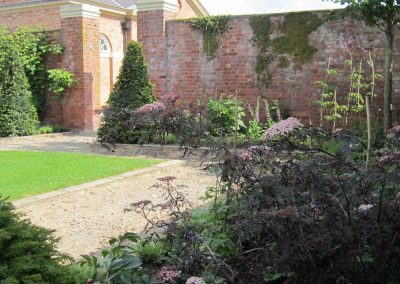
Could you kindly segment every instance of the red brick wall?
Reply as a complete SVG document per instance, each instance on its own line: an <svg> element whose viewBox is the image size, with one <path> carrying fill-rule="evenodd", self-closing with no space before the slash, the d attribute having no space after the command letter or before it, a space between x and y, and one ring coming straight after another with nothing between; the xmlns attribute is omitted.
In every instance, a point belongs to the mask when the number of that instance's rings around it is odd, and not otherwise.
<svg viewBox="0 0 400 284"><path fill-rule="evenodd" d="M138 41L142 43L144 55L149 65L148 69L149 71L150 80L155 83L155 93L160 94L165 92L166 66L165 62L166 56L166 46L165 25L166 21L175 17L175 13L161 10L157 10L153 11L138 11L137 31Z"/></svg>
<svg viewBox="0 0 400 284"><path fill-rule="evenodd" d="M93 130L99 126L100 97L99 50L99 23L98 19L82 17L68 18L62 19L62 40L65 47L63 62L63 67L73 72L77 83L67 93L63 102L63 123L67 128L74 129Z"/></svg>
<svg viewBox="0 0 400 284"><path fill-rule="evenodd" d="M8 27L13 30L20 26L43 26L47 30L59 30L61 27L61 20L59 11L59 7L53 7L44 9L13 13L11 14L0 14L0 26L4 25Z"/></svg>
<svg viewBox="0 0 400 284"><path fill-rule="evenodd" d="M350 19L326 23L310 35L310 43L319 50L310 61L297 68L293 64L287 68L279 68L276 63L270 65L270 72L272 76L272 85L264 92L257 80L255 68L258 51L253 45L251 40L253 35L248 16L238 16L230 18L228 30L223 36L215 58L210 60L202 52L202 37L200 32L192 29L188 23L176 21L168 21L166 27L166 72L165 81L155 76L154 68L150 65L150 72L153 82L157 83L157 95L170 92L179 92L192 100L201 93L211 96L218 96L222 93L233 94L238 91L244 103L254 105L258 96L263 95L270 100L278 99L290 109L291 114L308 122L310 115L315 124L319 119L318 107L315 102L319 96L319 91L314 82L323 78L327 62L331 56L335 61L333 67L338 68L339 73L344 73L345 65L337 63L344 60L346 55L338 45L341 40L348 39L355 40L351 52L358 63L366 49L372 48L373 54L377 56L375 62L378 72L382 72L384 64L384 38L381 32ZM400 81L398 76L400 69L400 53L396 51L395 56L394 92L395 98L399 101L400 89ZM273 37L282 35L280 28L284 20L284 15L275 15L270 17L273 24ZM377 90L382 89L380 83ZM150 64L154 61L150 57ZM400 43L398 38L396 44Z"/></svg>

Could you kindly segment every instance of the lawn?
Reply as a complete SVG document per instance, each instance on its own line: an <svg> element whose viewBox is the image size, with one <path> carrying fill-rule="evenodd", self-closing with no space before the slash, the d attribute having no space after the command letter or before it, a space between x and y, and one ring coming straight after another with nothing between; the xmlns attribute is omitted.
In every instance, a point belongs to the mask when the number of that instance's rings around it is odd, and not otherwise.
<svg viewBox="0 0 400 284"><path fill-rule="evenodd" d="M11 151L0 151L0 196L4 197L8 197L12 200L47 192L67 187L84 183L138 169L144 168L162 162L158 160L139 158L127 158L69 153L47 152Z"/></svg>

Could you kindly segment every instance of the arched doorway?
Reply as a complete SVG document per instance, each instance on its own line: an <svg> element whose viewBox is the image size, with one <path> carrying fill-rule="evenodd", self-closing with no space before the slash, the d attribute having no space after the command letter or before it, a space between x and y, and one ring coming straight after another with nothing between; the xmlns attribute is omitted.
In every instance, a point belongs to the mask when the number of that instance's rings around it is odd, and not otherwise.
<svg viewBox="0 0 400 284"><path fill-rule="evenodd" d="M100 48L100 105L103 106L107 103L112 89L112 68L113 64L112 59L112 47L108 38L104 35L100 35L100 42L99 40Z"/></svg>

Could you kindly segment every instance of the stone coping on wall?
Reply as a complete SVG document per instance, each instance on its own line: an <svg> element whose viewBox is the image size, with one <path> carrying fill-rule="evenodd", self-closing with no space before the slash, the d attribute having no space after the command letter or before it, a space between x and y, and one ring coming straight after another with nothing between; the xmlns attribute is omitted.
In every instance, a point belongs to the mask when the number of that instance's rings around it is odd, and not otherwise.
<svg viewBox="0 0 400 284"><path fill-rule="evenodd" d="M255 14L235 15L226 15L224 16L229 16L229 18L233 19L248 18L252 16L263 15L267 15L275 17L284 16L290 14L298 14L307 12L312 13L328 13L330 12L343 10L345 8L336 8L334 9L327 9L311 10L293 11L283 12L269 13ZM168 20L165 22L187 22L191 20L190 18L188 19L174 19Z"/></svg>

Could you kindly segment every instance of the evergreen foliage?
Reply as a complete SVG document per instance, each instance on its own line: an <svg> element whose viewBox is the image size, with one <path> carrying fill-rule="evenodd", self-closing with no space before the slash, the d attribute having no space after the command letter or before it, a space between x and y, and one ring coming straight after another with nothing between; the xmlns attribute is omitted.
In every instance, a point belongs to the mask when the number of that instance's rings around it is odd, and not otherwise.
<svg viewBox="0 0 400 284"><path fill-rule="evenodd" d="M20 216L13 212L13 208L12 204L1 198L0 201L0 283L15 284L33 284L56 283L60 284L67 283L78 283L82 280L73 275L71 267L63 266L60 264L68 260L68 257L56 251L55 248L57 241L49 230L32 225L29 221L20 219Z"/></svg>
<svg viewBox="0 0 400 284"><path fill-rule="evenodd" d="M110 98L109 102L112 107L136 109L146 104L155 101L152 92L152 87L149 81L147 69L147 65L145 64L141 46L138 42L131 42L128 46L127 52L124 58L123 64L115 86Z"/></svg>
<svg viewBox="0 0 400 284"><path fill-rule="evenodd" d="M0 36L2 40L6 40L9 44L13 44L17 48L21 58L22 65L28 80L29 88L32 94L32 100L37 110L39 117L42 118L46 108L48 91L50 82L49 81L47 69L47 60L50 55L59 55L63 53L63 46L57 43L55 43L51 35L42 28L32 28L20 27L14 33L4 28L0 29Z"/></svg>
<svg viewBox="0 0 400 284"><path fill-rule="evenodd" d="M24 70L22 60L18 51L18 49L14 42L10 42L4 37L0 37L0 137L4 137L18 135L30 135L34 133L39 122L38 119L37 113L31 99L31 94L26 76Z"/></svg>
<svg viewBox="0 0 400 284"><path fill-rule="evenodd" d="M106 143L109 141L120 143L137 143L141 135L141 130L137 128L129 126L129 120L134 115L137 108L154 101L154 97L152 93L152 87L149 81L147 69L142 52L141 45L137 42L131 42L128 46L126 54L124 58L122 67L113 91L109 100L109 105L104 114L104 120L102 125L98 132L99 142Z"/></svg>

